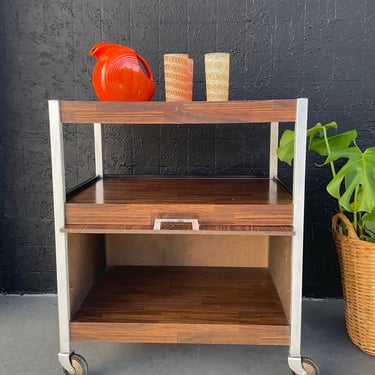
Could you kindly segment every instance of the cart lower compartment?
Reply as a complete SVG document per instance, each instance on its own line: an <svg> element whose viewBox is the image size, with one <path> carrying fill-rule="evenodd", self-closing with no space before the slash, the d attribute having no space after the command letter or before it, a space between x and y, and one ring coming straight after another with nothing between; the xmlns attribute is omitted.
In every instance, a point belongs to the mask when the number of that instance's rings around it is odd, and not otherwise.
<svg viewBox="0 0 375 375"><path fill-rule="evenodd" d="M204 267L114 266L107 267L78 310L72 317L70 324L71 341L182 343L203 343L278 345L288 345L290 337L290 326L268 268L242 267Z"/></svg>

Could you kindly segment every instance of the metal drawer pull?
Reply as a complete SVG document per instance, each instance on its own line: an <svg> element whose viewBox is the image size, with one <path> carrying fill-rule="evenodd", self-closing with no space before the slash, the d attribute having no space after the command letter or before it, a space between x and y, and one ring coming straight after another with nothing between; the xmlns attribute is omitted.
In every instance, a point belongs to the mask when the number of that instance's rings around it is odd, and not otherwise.
<svg viewBox="0 0 375 375"><path fill-rule="evenodd" d="M160 230L161 228L161 224L164 223L191 223L192 225L192 230L197 231L199 231L199 224L198 219L181 219L177 218L175 219L172 218L168 219L155 219L154 224L154 230Z"/></svg>

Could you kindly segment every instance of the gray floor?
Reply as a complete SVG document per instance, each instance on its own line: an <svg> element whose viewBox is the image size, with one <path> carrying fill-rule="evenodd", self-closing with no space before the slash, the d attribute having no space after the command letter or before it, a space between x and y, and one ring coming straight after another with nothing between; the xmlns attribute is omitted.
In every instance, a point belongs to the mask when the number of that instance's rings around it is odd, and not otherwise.
<svg viewBox="0 0 375 375"><path fill-rule="evenodd" d="M233 346L211 345L187 345L75 343L73 349L85 357L89 364L91 375L127 375L168 375L172 374L185 375L201 374L214 375L237 375L290 374L287 365L288 347ZM58 341L57 332L57 304L55 296L0 296L0 374L24 375L31 374L62 375L62 371L57 361ZM342 301L330 300L317 301L313 300L305 300L303 304L303 321L302 354L312 358L319 364L321 375L351 375L355 374L366 375L375 375L375 357L368 356L351 344L345 332Z"/></svg>

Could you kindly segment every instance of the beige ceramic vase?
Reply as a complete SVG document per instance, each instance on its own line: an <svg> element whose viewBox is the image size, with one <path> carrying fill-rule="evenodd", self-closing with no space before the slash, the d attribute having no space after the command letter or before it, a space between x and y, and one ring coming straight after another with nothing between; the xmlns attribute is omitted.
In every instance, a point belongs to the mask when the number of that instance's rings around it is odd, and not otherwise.
<svg viewBox="0 0 375 375"><path fill-rule="evenodd" d="M227 101L229 96L229 77L230 53L206 53L205 56L205 65L206 87L206 91L207 101Z"/></svg>

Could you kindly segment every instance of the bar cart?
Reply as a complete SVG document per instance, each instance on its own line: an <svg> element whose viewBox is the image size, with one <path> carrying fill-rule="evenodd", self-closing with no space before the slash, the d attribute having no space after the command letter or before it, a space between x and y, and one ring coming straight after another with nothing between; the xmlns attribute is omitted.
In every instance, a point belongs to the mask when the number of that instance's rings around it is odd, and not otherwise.
<svg viewBox="0 0 375 375"><path fill-rule="evenodd" d="M58 358L66 374L87 375L88 367L83 357L73 352L70 343L74 341L269 345L289 345L288 363L293 374L316 375L319 369L312 360L301 356L301 311L307 99L285 100L168 103L164 102L83 102L49 100L49 104L57 268L60 348ZM269 174L268 178L189 176L106 176L103 171L102 128L107 124L189 126L200 124L245 124L255 126L260 123L270 123ZM65 177L63 127L69 124L94 124L95 176L66 194ZM293 171L293 192L289 192L278 178L278 162L277 158L278 128L281 122L295 123L295 153Z"/></svg>

